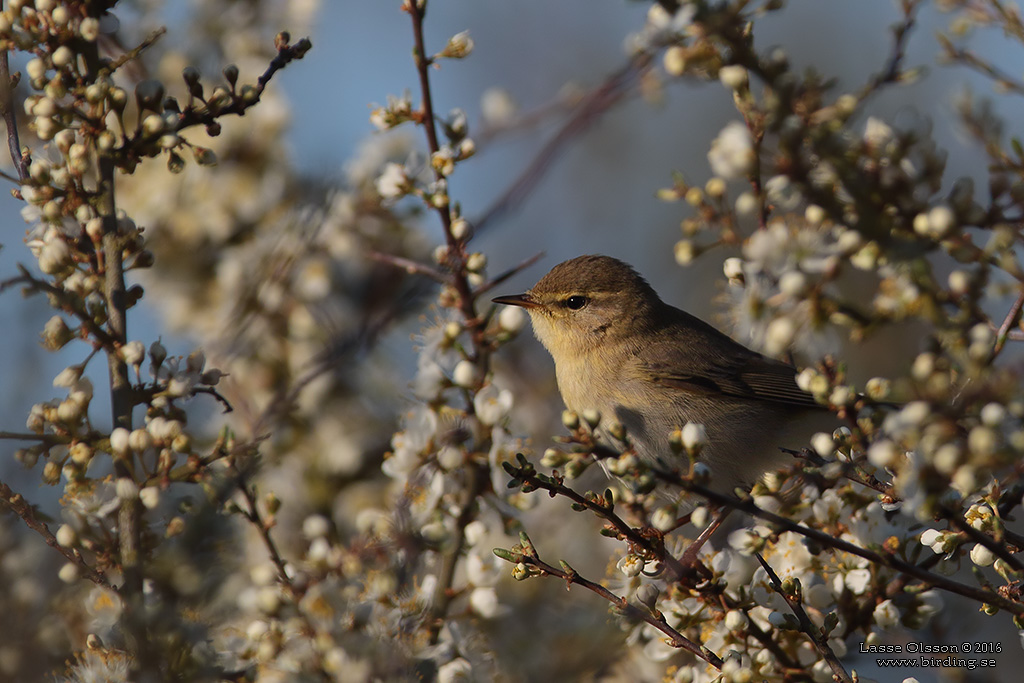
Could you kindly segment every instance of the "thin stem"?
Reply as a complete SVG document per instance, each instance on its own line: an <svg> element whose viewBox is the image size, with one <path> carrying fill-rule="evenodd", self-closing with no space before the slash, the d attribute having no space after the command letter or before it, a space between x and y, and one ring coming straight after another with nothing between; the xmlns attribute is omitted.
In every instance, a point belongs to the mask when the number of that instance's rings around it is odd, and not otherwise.
<svg viewBox="0 0 1024 683"><path fill-rule="evenodd" d="M815 648L830 667L833 672L833 679L843 683L853 683L853 680L840 662L835 653L828 644L826 635L819 629L814 626L798 598L785 591L779 577L772 567L767 563L761 554L757 552L756 556L760 564L767 574L774 590L782 597L796 616L800 624L801 630L811 641Z"/></svg>
<svg viewBox="0 0 1024 683"><path fill-rule="evenodd" d="M22 155L17 124L17 120L14 105L14 97L13 93L14 87L9 64L9 52L3 49L0 53L0 113L6 125L9 152L13 163L20 179L24 181L28 176L27 160Z"/></svg>
<svg viewBox="0 0 1024 683"><path fill-rule="evenodd" d="M654 541L629 525L617 515L609 504L593 500L564 485L560 477L539 476L528 461L520 460L520 469L508 464L505 471L524 484L524 491L528 491L531 487L546 490L553 496L557 494L567 498L579 507L587 509L607 521L618 535L665 564L674 581L686 573L682 564L666 550L663 543Z"/></svg>
<svg viewBox="0 0 1024 683"><path fill-rule="evenodd" d="M957 512L945 510L944 517L963 534L976 544L982 545L1004 561L1015 571L1024 571L1024 566L1018 558L1008 551L1005 544L974 528Z"/></svg>
<svg viewBox="0 0 1024 683"><path fill-rule="evenodd" d="M1003 350L1012 328L1019 323L1024 305L1024 288L1023 288L998 329L992 355L992 360Z"/></svg>
<svg viewBox="0 0 1024 683"><path fill-rule="evenodd" d="M41 535L47 544L59 551L70 562L78 566L84 576L95 583L106 588L110 588L111 584L103 574L87 563L85 559L78 550L64 547L59 544L55 536L46 524L36 516L34 506L30 505L21 495L16 493L6 483L0 482L0 506L5 506L22 519L27 526Z"/></svg>
<svg viewBox="0 0 1024 683"><path fill-rule="evenodd" d="M426 3L414 2L409 3L409 13L412 18L415 44L414 55L421 92L423 111L423 118L422 123L427 137L429 150L432 154L440 150L437 134L429 76L429 69L433 61L426 54L423 26L426 10Z"/></svg>
<svg viewBox="0 0 1024 683"><path fill-rule="evenodd" d="M19 264L20 276L0 282L0 292L14 285L23 284L29 289L46 294L58 303L61 309L75 316L83 326L90 337L107 349L113 349L117 346L116 339L100 325L96 323L92 316L80 305L80 298L74 297L64 290L34 276L23 266Z"/></svg>
<svg viewBox="0 0 1024 683"><path fill-rule="evenodd" d="M434 178L444 201L432 201L428 203L440 218L447 248L444 263L452 274L445 279L457 294L457 307L471 336L472 352L469 356L485 377L489 367L489 352L485 331L487 321L476 315L476 297L467 275L465 241L456 238L452 231L452 217L446 177L435 167ZM444 555L427 621L429 643L437 643L454 594L452 589L457 566L465 541L465 528L477 515L477 500L486 490L488 479L486 465L469 460L462 468L468 479L467 486L455 524L454 537ZM418 76L422 106L420 125L424 128L431 157L440 150L430 79L430 68L434 60L427 56L423 26L427 4L426 0L411 0L403 3L403 8L411 15L414 41L414 60ZM470 419L475 419L474 403L470 397L466 402L465 412Z"/></svg>
<svg viewBox="0 0 1024 683"><path fill-rule="evenodd" d="M582 576L563 561L563 569L556 568L540 559L535 550L519 555L513 553L515 559L536 568L544 574L555 576L564 580L568 583L579 585L611 602L623 615L641 619L666 635L671 646L686 650L720 670L724 662L708 648L697 644L684 636L666 622L663 615L652 610L641 609L630 603L626 598L617 596L605 587Z"/></svg>
<svg viewBox="0 0 1024 683"><path fill-rule="evenodd" d="M28 433L4 431L0 431L0 439L24 441L38 441L44 444L66 444L71 442L70 437L62 436L55 434L39 434L32 432Z"/></svg>
<svg viewBox="0 0 1024 683"><path fill-rule="evenodd" d="M245 482L245 475L239 475L237 483L238 487L246 501L249 509L241 511L247 520L256 528L271 560L277 571L279 583L296 599L301 598L302 594L292 582L288 574L287 565L270 532L271 526L263 517L260 511L256 497L255 489Z"/></svg>
<svg viewBox="0 0 1024 683"><path fill-rule="evenodd" d="M572 115L540 150L529 164L503 194L473 222L474 228L478 234L491 224L519 206L539 183L554 161L568 144L591 128L601 116L634 91L634 85L652 66L653 56L645 52L637 55L605 79L603 83L582 98Z"/></svg>
<svg viewBox="0 0 1024 683"><path fill-rule="evenodd" d="M544 254L544 252L539 252L523 261L494 277L477 288L476 292L477 296L481 295L537 262Z"/></svg>
<svg viewBox="0 0 1024 683"><path fill-rule="evenodd" d="M118 350L126 343L126 322L127 300L122 259L122 244L117 232L117 225L113 158L108 153L99 157L99 183L97 208L103 222L102 255L107 321L107 332L113 343L106 347L109 375L113 426L131 430L134 399L127 365ZM148 637L144 610L142 553L141 548L142 507L138 496L125 496L121 500L118 516L118 542L123 580L120 590L125 605L122 627L138 672L154 672L159 668ZM115 477L137 486L131 462L126 458L114 458Z"/></svg>
<svg viewBox="0 0 1024 683"><path fill-rule="evenodd" d="M371 251L367 255L376 261L390 265L403 270L410 275L417 274L423 275L435 281L443 284L449 281L449 277L435 268L431 266L403 257L375 251Z"/></svg>
<svg viewBox="0 0 1024 683"><path fill-rule="evenodd" d="M863 471L853 463L843 463L842 477L850 481L874 490L894 502L898 499L891 485L884 484L872 475ZM786 448L779 449L795 458L804 459L816 467L823 467L835 461L828 461L810 449L803 449L799 451Z"/></svg>
<svg viewBox="0 0 1024 683"><path fill-rule="evenodd" d="M444 553L441 568L429 611L428 626L428 637L431 644L437 644L450 603L454 595L450 589L453 584L455 572L465 544L465 528L476 516L476 500L484 491L487 475L482 466L470 464L466 468L469 480L460 512L456 520L457 533L453 543Z"/></svg>
<svg viewBox="0 0 1024 683"><path fill-rule="evenodd" d="M1024 95L1024 84L1013 76L985 59L964 49L955 47L947 37L939 35L940 46L944 49L946 59L952 62L957 62L973 71L986 77L1005 90L1020 95Z"/></svg>
<svg viewBox="0 0 1024 683"><path fill-rule="evenodd" d="M450 281L458 296L458 306L471 332L477 363L482 370L487 370L487 355L484 342L484 325L475 312L475 296L465 271L466 254L463 241L457 239L452 232L452 219L448 201L439 206L430 204L441 220L447 248L447 264L453 273ZM415 1L405 3L413 22L414 44L414 56L420 85L423 111L421 124L426 133L430 155L440 151L429 72L433 59L426 56L423 22L427 3ZM433 175L438 183L448 181L436 168ZM470 401L467 411L473 414L473 407Z"/></svg>
<svg viewBox="0 0 1024 683"><path fill-rule="evenodd" d="M906 48L909 37L916 22L916 12L922 0L902 0L903 21L893 28L893 41L889 56L883 69L878 73L865 85L860 94L859 99L863 100L880 90L882 86L899 81L902 73L902 67L906 54Z"/></svg>

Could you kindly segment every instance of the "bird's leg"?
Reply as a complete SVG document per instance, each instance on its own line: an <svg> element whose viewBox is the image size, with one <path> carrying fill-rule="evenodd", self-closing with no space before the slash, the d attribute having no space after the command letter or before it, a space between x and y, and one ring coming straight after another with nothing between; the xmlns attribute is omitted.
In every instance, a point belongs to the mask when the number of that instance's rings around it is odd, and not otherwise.
<svg viewBox="0 0 1024 683"><path fill-rule="evenodd" d="M680 559L680 563L685 567L693 568L703 575L710 576L710 571L699 561L698 556L702 547L724 522L728 515L732 512L732 508L727 507L718 511L712 521L686 549Z"/></svg>

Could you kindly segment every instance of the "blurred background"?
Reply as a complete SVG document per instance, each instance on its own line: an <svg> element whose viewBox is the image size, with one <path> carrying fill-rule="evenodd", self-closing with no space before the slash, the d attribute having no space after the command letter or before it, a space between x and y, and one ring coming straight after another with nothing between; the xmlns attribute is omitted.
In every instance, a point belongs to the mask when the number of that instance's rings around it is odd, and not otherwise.
<svg viewBox="0 0 1024 683"><path fill-rule="evenodd" d="M656 200L657 189L670 186L674 170L699 187L710 174L706 151L722 127L738 118L729 91L719 84L665 79L661 86L633 91L561 148L535 179L534 187L478 234L472 246L488 255L492 275L542 252L541 260L500 287L496 294L523 292L557 262L585 253L604 253L626 260L646 275L665 300L717 324L715 298L724 285L721 264L731 253L721 249L682 269L672 257L687 205ZM622 0L519 0L515 2L432 0L426 23L428 50L440 50L450 36L467 29L476 45L471 59L446 62L434 77L435 106L441 114L458 107L466 112L478 154L451 177L450 190L471 222L487 213L516 181L567 120L569 101L596 87L626 64L628 36L642 28L650 5ZM411 28L397 1L360 0L316 2L292 3L291 16L306 17L308 26L279 26L299 37L308 33L315 47L304 59L276 75L271 85L280 138L292 170L312 187L348 183L354 168L385 145L369 120L373 105L417 87L410 53ZM782 46L793 65L837 78L836 94L857 88L882 66L893 42L887 28L900 18L893 0L797 0L759 25L757 47ZM945 16L927 7L909 41L906 63L930 65L917 82L884 91L868 108L895 127L932 128L934 137L948 152L947 179L984 176L985 157L958 132L953 99L966 88L984 93L991 85L958 69L935 66L937 29L946 25ZM0 319L7 321L0 343L0 429L21 430L31 405L53 397L50 380L62 367L81 360L83 350L73 344L56 354L45 352L37 342L50 309L12 289L0 295ZM156 288L134 313L128 337L149 342L160 336L172 354L186 354L203 341ZM203 40L187 28L204 17L201 1L181 5L140 2L143 25L133 26L131 11L122 16L122 28L136 37L165 22L168 48ZM423 324L414 314L384 336L379 353L394 363L393 405L408 399L416 362L411 337ZM546 402L541 413L557 417L558 400L549 359L537 343L524 335L511 353L530 366L531 396ZM22 238L21 204L5 194L0 203L3 223L0 280L14 276L16 263L31 262ZM875 374L904 365L919 343L912 333L899 338L876 339L844 355L854 366L859 353L872 354ZM11 457L17 444L0 440L0 478L38 501L49 495ZM528 125L480 138L485 111L504 111L529 120ZM979 31L971 45L1001 63L1020 63L1020 54L1000 54L1002 43ZM1022 102L1000 97L995 109L1006 121L1024 121ZM441 237L433 215L420 220L425 254ZM410 141L394 146L422 148L421 131L408 126L386 134ZM102 365L93 362L94 383L101 389ZM243 80L252 80L259 72L243 70Z"/></svg>

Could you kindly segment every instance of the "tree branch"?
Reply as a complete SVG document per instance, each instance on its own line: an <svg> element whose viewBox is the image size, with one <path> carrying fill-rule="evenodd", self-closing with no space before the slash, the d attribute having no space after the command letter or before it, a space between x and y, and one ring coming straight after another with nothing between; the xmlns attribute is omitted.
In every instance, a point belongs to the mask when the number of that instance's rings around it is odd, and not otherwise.
<svg viewBox="0 0 1024 683"><path fill-rule="evenodd" d="M15 84L10 71L8 50L1 50L0 55L0 115L6 123L8 147L11 158L20 180L25 180L28 176L28 168L27 159L22 155L17 124L17 119L14 107L14 88Z"/></svg>

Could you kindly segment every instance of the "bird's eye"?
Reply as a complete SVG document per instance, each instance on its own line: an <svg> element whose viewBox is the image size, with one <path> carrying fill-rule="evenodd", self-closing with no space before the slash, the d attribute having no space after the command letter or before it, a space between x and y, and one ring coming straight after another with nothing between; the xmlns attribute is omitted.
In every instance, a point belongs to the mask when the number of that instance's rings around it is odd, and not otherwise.
<svg viewBox="0 0 1024 683"><path fill-rule="evenodd" d="M573 310L578 310L584 307L588 303L588 299L585 296L575 295L565 299L565 306Z"/></svg>

